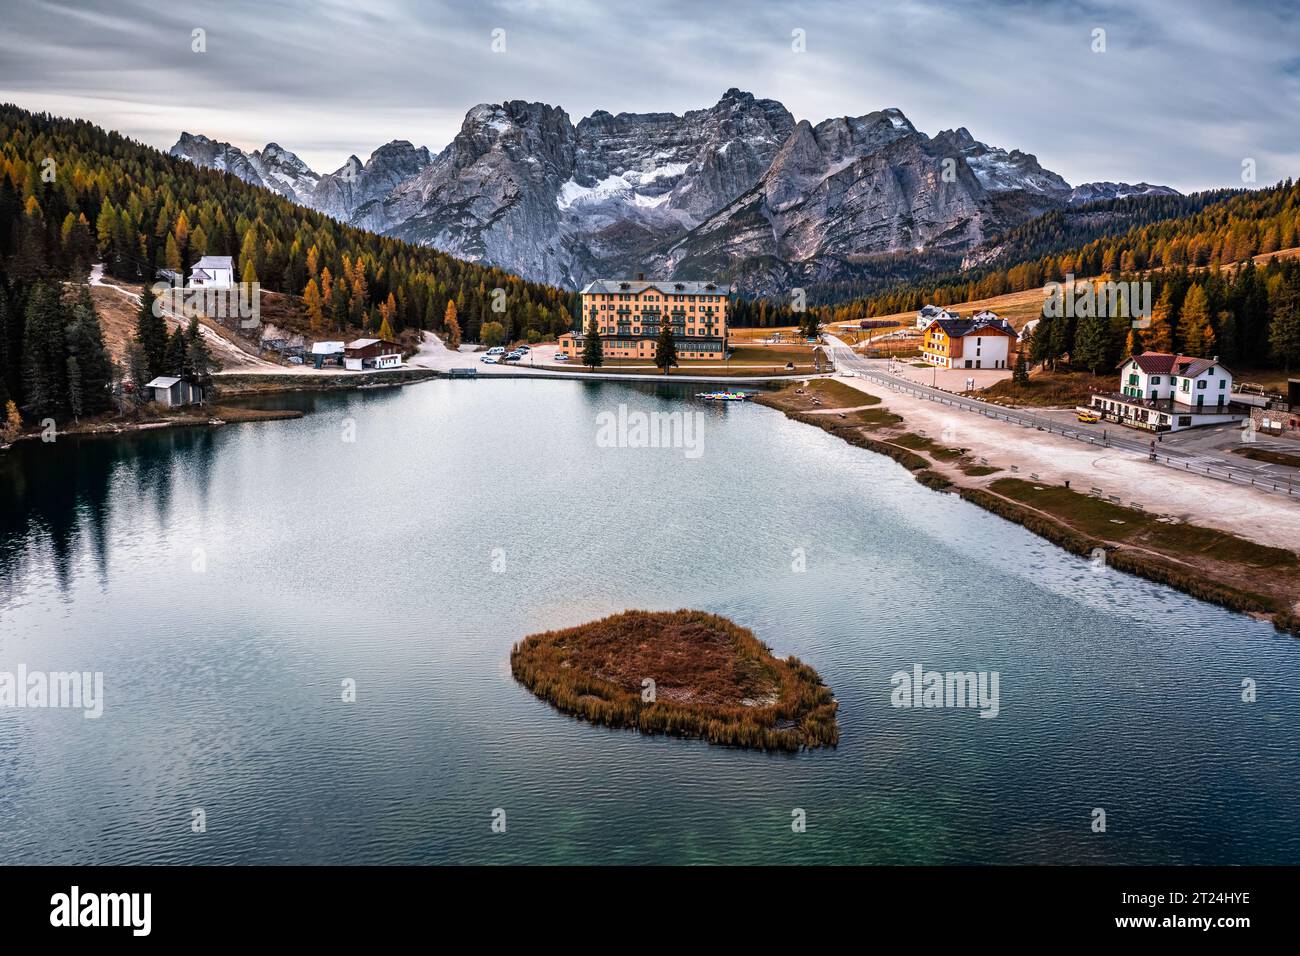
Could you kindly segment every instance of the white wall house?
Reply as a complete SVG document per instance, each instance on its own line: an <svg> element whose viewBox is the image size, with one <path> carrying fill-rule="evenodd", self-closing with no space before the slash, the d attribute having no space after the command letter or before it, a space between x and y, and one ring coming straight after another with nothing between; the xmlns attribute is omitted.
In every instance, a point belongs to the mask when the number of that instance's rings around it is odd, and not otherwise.
<svg viewBox="0 0 1300 956"><path fill-rule="evenodd" d="M926 328L937 319L956 319L960 318L959 312L928 304L918 310L916 321L916 328L922 330Z"/></svg>
<svg viewBox="0 0 1300 956"><path fill-rule="evenodd" d="M1092 395L1090 407L1108 419L1128 426L1154 431L1176 431L1184 428L1238 421L1248 416L1250 409L1232 400L1233 374L1215 358L1207 359L1168 353L1146 352L1127 358L1120 366L1120 388L1118 392Z"/></svg>
<svg viewBox="0 0 1300 956"><path fill-rule="evenodd" d="M923 359L930 364L945 368L986 369L1005 369L1009 367L1012 344L1017 341L1016 332L1006 321L994 315L992 319L936 319L926 326L921 351Z"/></svg>
<svg viewBox="0 0 1300 956"><path fill-rule="evenodd" d="M234 269L232 256L203 256L191 269L189 284L192 288L231 289L234 284Z"/></svg>

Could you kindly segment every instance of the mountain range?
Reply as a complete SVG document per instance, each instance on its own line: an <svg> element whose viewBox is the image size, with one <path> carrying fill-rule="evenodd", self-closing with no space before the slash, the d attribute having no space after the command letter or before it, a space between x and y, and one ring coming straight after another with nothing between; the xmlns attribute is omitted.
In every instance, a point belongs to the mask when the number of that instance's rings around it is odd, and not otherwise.
<svg viewBox="0 0 1300 956"><path fill-rule="evenodd" d="M927 137L896 108L812 123L795 119L781 103L732 88L712 107L680 114L596 112L576 123L559 107L517 100L473 107L453 140L436 155L400 139L379 147L364 163L354 155L332 173L321 175L276 142L251 153L203 136L183 132L170 154L235 175L344 222L509 270L526 278L576 289L596 276L650 274L667 278L729 280L750 295L770 295L812 282L846 279L870 269L871 257L913 251L964 252L1044 212L1090 202L1144 195L1178 195L1168 186L1098 182L1073 187L1029 153L986 145L962 127Z"/></svg>

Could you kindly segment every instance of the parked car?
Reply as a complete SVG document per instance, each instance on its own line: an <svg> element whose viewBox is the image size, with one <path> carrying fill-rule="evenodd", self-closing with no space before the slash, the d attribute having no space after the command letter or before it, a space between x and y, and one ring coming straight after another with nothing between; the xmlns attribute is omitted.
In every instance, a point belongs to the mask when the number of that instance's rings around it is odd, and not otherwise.
<svg viewBox="0 0 1300 956"><path fill-rule="evenodd" d="M553 361L568 361L570 357L567 352L558 352L553 355Z"/></svg>
<svg viewBox="0 0 1300 956"><path fill-rule="evenodd" d="M497 346L488 349L485 354L489 356L497 356L505 354L505 350L503 347Z"/></svg>
<svg viewBox="0 0 1300 956"><path fill-rule="evenodd" d="M515 351L526 353L532 350L529 345L520 345L515 347Z"/></svg>
<svg viewBox="0 0 1300 956"><path fill-rule="evenodd" d="M526 354L518 351L513 351L504 356L504 361L511 362L517 362L526 357Z"/></svg>
<svg viewBox="0 0 1300 956"><path fill-rule="evenodd" d="M479 360L483 363L492 364L499 364L499 357L492 355L485 355Z"/></svg>

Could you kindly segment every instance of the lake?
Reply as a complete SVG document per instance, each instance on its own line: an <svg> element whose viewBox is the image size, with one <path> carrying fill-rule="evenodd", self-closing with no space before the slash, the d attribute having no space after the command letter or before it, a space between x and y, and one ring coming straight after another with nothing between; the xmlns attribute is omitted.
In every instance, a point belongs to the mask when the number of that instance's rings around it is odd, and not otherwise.
<svg viewBox="0 0 1300 956"><path fill-rule="evenodd" d="M1259 622L1079 559L956 497L924 489L899 465L756 405L699 403L691 386L520 380L436 381L404 388L276 399L309 412L299 420L24 444L0 456L0 672L102 672L102 717L56 708L0 708L0 863L1293 863L1300 859L1300 643ZM835 750L772 755L595 727L557 713L510 678L510 645L530 632L571 625L628 608L697 608L727 616L816 668L840 700L841 745ZM891 675L913 669L999 673L998 716L985 720L975 708L894 708ZM599 431L623 411L701 414L693 447L642 447ZM1243 679L1255 681L1257 700L1243 702Z"/></svg>

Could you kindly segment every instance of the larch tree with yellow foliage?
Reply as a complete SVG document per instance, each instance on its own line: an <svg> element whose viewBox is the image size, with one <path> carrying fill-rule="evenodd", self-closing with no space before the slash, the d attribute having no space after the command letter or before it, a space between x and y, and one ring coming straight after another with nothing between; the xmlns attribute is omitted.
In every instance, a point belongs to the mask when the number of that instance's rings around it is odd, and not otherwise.
<svg viewBox="0 0 1300 956"><path fill-rule="evenodd" d="M315 278L309 280L304 290L303 296L304 306L308 317L310 329L314 333L321 333L325 327L325 319L321 295Z"/></svg>
<svg viewBox="0 0 1300 956"><path fill-rule="evenodd" d="M461 333L455 301L449 298L443 321L446 346L453 350L458 350L461 343Z"/></svg>

